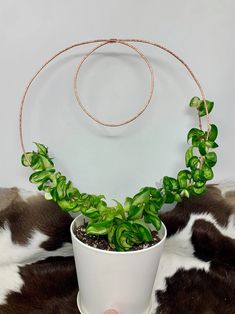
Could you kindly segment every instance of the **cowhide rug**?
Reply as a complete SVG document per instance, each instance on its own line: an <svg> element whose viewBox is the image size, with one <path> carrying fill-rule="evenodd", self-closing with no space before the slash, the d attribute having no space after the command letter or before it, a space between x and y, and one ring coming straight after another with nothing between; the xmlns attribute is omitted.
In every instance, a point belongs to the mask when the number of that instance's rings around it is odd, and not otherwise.
<svg viewBox="0 0 235 314"><path fill-rule="evenodd" d="M163 255L161 259L155 283L153 298L154 304L154 313L165 314L213 314L235 314L235 185L231 187L218 185L208 187L208 192L202 196L184 200L175 206L173 210L163 213L161 217L167 227L168 235ZM62 212L54 203L46 201L40 194L33 192L28 192L15 188L1 188L0 193L0 314L70 314L79 313L76 306L76 297L78 288L70 238L69 227L72 220L69 214Z"/></svg>

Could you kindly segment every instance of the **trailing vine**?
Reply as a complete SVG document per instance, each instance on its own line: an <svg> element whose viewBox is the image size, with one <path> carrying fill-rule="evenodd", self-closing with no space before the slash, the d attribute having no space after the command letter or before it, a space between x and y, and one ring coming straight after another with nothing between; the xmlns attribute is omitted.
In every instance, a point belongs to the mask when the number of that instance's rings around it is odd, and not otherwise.
<svg viewBox="0 0 235 314"><path fill-rule="evenodd" d="M216 140L218 133L217 127L212 123L208 132L197 128L193 128L188 132L187 139L191 146L186 150L185 159L186 169L179 171L176 178L164 176L161 188L149 187L142 188L137 194L132 197L127 197L123 205L119 202L115 200L116 206L108 206L103 195L94 195L82 193L63 175L55 169L54 164L51 158L48 154L48 148L42 144L36 143L37 151L28 152L22 155L22 164L27 167L31 167L33 171L32 175L29 177L29 181L37 185L38 190L45 192L45 199L55 201L64 211L80 212L89 219L86 228L87 234L102 235L107 236L110 246L118 251L126 251L138 244L152 241L152 236L150 226L152 224L157 231L161 226L161 221L158 214L163 204L168 203L179 202L185 197L189 198L194 195L200 195L206 191L206 182L214 177L212 167L217 163L217 158L216 153L210 150L218 147ZM204 101L195 96L190 102L189 106L196 108L200 117L206 116L206 110ZM207 100L206 102L208 113L212 111L214 103Z"/></svg>

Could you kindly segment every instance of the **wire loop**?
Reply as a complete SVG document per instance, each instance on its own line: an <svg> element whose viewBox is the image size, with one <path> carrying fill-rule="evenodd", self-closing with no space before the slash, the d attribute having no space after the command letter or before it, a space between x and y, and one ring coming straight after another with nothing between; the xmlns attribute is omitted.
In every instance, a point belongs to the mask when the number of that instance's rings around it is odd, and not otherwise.
<svg viewBox="0 0 235 314"><path fill-rule="evenodd" d="M110 39L100 39L87 41L75 44L68 47L62 50L57 53L44 63L41 67L35 74L29 82L26 87L21 100L19 116L19 122L20 144L22 149L24 153L26 152L24 144L23 135L23 113L26 97L31 86L34 81L37 77L47 66L50 63L59 56L68 51L79 46L86 45L95 43L102 44L98 46L101 46L110 43L120 43L130 47L137 51L138 49L128 43L141 43L150 45L158 48L166 52L171 55L175 58L185 67L196 84L200 92L203 101L205 106L207 126L207 130L209 134L210 128L210 122L207 104L206 103L206 99L204 91L199 81L187 63L182 60L177 54L165 47L159 44L154 42L141 39L120 39L112 38ZM199 115L199 128L202 129L202 123ZM124 123L125 124L132 121L129 121ZM150 62L149 65L150 65L149 70L151 67ZM147 58L145 59L147 64ZM143 56L144 58L143 54L139 52ZM119 125L124 125L122 123ZM119 126L118 124L114 126ZM107 124L102 124L105 125Z"/></svg>
<svg viewBox="0 0 235 314"><path fill-rule="evenodd" d="M123 42L115 39L111 39L111 40L104 43L100 44L87 53L81 61L78 66L74 77L74 90L75 96L79 105L85 114L89 116L92 120L101 125L111 127L116 127L125 125L135 120L145 111L149 104L152 98L154 89L154 72L152 67L149 61L143 53L139 51L136 47L128 43ZM128 47L134 50L144 61L147 65L148 69L149 69L151 78L149 95L146 102L143 107L136 115L129 119L123 122L117 123L111 123L103 122L98 119L89 112L84 106L79 96L77 85L77 81L79 76L80 70L83 64L87 59L87 58L100 48L109 44L120 44Z"/></svg>

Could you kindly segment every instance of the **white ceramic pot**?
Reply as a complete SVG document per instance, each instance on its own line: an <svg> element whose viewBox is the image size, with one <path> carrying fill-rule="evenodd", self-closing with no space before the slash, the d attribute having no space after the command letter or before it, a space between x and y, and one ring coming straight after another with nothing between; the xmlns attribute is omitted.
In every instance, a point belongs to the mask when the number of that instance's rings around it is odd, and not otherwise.
<svg viewBox="0 0 235 314"><path fill-rule="evenodd" d="M103 314L106 309L115 309L121 314L142 314L149 313L151 305L151 296L154 283L160 258L163 248L166 236L166 229L163 223L159 232L160 242L149 248L137 251L125 252L111 252L98 249L88 246L76 238L73 231L78 226L84 223L84 217L81 215L74 219L71 225L71 233L77 274L79 285L79 294L78 303L82 314Z"/></svg>

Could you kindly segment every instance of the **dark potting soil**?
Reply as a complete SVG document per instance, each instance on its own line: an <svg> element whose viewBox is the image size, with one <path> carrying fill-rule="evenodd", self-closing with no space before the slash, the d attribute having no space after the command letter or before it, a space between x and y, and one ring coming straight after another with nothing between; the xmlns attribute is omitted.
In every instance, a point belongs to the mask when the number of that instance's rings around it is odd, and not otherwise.
<svg viewBox="0 0 235 314"><path fill-rule="evenodd" d="M86 234L84 225L77 227L74 233L79 240L85 244L89 245L89 246L103 250L111 251L115 251L114 249L110 247L108 240L103 236L90 235ZM160 242L160 239L157 232L153 230L152 233L153 240L150 242L144 243L137 245L133 246L129 251L134 251L148 248Z"/></svg>

